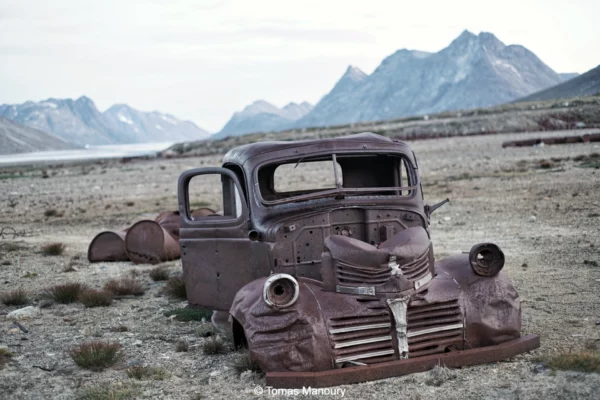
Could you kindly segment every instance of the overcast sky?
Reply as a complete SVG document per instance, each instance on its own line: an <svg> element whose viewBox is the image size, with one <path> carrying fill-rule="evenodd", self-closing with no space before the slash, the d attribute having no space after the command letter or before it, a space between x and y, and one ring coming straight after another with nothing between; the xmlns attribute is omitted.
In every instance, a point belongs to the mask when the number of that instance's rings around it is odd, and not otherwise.
<svg viewBox="0 0 600 400"><path fill-rule="evenodd" d="M492 32L507 44L523 44L557 72L584 72L600 64L600 0L506 0L493 2L478 0L406 1L302 0L179 0L157 1L115 0L0 0L0 103L19 103L28 100L89 96L102 111L115 103L125 103L144 111L158 110L191 120L204 129L217 132L235 111L260 98L281 107L291 101L315 103L328 92L350 63L370 74L384 58L401 47L435 52L445 47L464 30Z"/></svg>

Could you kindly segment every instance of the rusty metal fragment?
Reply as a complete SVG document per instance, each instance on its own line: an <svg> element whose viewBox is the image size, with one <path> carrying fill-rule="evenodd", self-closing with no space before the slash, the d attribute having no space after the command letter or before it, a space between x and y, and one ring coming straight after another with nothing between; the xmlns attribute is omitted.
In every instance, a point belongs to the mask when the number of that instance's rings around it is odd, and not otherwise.
<svg viewBox="0 0 600 400"><path fill-rule="evenodd" d="M506 141L502 143L502 148L511 147L526 147L544 144L545 145L551 145L566 144L579 143L600 142L600 133L591 133L593 134L576 135L557 137L536 138L514 141Z"/></svg>

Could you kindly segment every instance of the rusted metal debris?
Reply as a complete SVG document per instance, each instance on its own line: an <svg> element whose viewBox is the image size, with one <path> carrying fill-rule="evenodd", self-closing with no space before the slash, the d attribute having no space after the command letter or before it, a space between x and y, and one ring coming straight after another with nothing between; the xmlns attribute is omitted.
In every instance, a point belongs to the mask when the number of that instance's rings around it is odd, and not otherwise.
<svg viewBox="0 0 600 400"><path fill-rule="evenodd" d="M431 214L440 205L428 206L424 203L416 157L406 143L368 133L332 139L295 142L260 142L235 148L224 157L223 168L202 168L184 172L179 179L180 237L183 269L190 306L214 309L214 323L224 324L224 313L230 312L229 324L236 344L248 346L251 356L267 374L267 384L278 387L325 386L379 379L428 369L439 363L449 366L463 366L503 359L539 346L539 336L521 337L521 305L518 294L503 269L504 254L494 243L475 244L469 252L435 261L429 226ZM213 173L221 176L224 214L197 219L191 214L188 185L194 176ZM303 185L308 180L293 174L312 162L319 166L319 185L289 189L278 185L277 170L283 168L282 181ZM323 185L329 174L331 182Z"/></svg>
<svg viewBox="0 0 600 400"><path fill-rule="evenodd" d="M543 144L546 145L569 144L576 143L600 142L600 133L591 133L593 134L588 134L573 136L552 137L528 139L515 141L507 141L502 143L502 148L511 147L526 147L539 145Z"/></svg>
<svg viewBox="0 0 600 400"><path fill-rule="evenodd" d="M161 213L153 220L143 220L122 231L107 231L99 233L92 241L88 249L88 258L90 262L109 261L131 261L137 264L152 264L180 258L179 237L180 216L178 211L167 211ZM192 211L192 216L196 218L215 214L214 210L207 208L203 208Z"/></svg>

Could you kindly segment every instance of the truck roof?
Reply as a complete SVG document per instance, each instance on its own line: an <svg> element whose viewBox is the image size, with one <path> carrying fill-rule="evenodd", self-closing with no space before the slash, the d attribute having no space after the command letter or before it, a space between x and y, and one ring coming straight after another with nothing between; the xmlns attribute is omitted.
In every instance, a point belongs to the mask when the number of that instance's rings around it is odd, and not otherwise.
<svg viewBox="0 0 600 400"><path fill-rule="evenodd" d="M296 141L266 141L247 144L235 148L231 150L224 156L223 163L231 163L242 165L248 160L256 156L263 155L270 153L280 153L278 154L270 154L269 157L286 156L301 156L304 154L312 154L318 152L330 151L375 150L391 150L395 152L403 151L410 154L411 152L407 144L401 141L370 132L365 132L357 134L325 139L315 139Z"/></svg>

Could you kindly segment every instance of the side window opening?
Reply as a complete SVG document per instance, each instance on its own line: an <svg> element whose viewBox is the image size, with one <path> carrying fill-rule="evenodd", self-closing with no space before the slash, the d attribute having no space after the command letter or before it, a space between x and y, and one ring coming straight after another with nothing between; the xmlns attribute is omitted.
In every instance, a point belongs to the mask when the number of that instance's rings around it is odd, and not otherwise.
<svg viewBox="0 0 600 400"><path fill-rule="evenodd" d="M229 176L220 174L203 174L192 177L188 186L188 200L189 208L187 211L190 218L197 220L204 217L222 217L230 219L238 219L242 214L242 198L235 183Z"/></svg>

